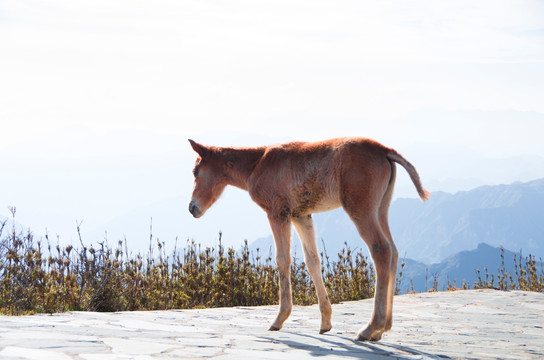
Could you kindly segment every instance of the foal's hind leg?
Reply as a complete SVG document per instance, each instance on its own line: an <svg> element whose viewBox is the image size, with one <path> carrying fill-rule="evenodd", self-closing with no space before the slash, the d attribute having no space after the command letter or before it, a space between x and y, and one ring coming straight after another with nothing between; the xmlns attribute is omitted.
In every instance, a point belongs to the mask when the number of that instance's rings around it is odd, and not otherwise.
<svg viewBox="0 0 544 360"><path fill-rule="evenodd" d="M385 331L389 331L391 329L393 321L393 300L395 293L395 282L397 273L398 261L398 251L393 241L391 236L388 237L391 251L391 258L390 263L389 278L387 298L387 305L386 322ZM387 231L384 229L387 235L388 229L388 224L387 226Z"/></svg>
<svg viewBox="0 0 544 360"><path fill-rule="evenodd" d="M398 251L392 239L387 221L387 216L380 218L380 223L386 240L388 241L391 254L390 266L388 283L387 298L387 303L386 320L385 331L389 331L391 329L393 321L393 301L395 290L395 282L397 273L398 261Z"/></svg>
<svg viewBox="0 0 544 360"><path fill-rule="evenodd" d="M375 341L380 340L384 332L390 329L392 322L392 307L397 257L397 250L392 241L387 221L387 213L392 194L395 177L395 165L379 156L374 157L367 153L363 156L356 153L346 159L345 169L340 180L340 190L342 205L355 224L361 236L367 245L373 260L376 271L376 280L374 302L374 310L369 323L366 328L360 330L356 339L362 341L368 340Z"/></svg>
<svg viewBox="0 0 544 360"><path fill-rule="evenodd" d="M392 322L392 299L394 284L396 264L392 266L393 262L396 262L396 248L389 240L382 230L379 222L374 219L369 219L366 221L360 221L354 220L359 231L370 251L376 270L376 281L374 303L374 310L369 323L366 328L360 330L358 334L357 340L362 341L368 340L373 341L380 340L384 332L390 329Z"/></svg>
<svg viewBox="0 0 544 360"><path fill-rule="evenodd" d="M322 278L320 260L317 248L312 218L310 215L292 219L293 223L302 243L306 265L314 283L318 299L319 306L321 314L321 318L320 335L328 331L332 328L331 321L332 308Z"/></svg>
<svg viewBox="0 0 544 360"><path fill-rule="evenodd" d="M388 305L386 318L387 318L385 331L391 330L393 319L393 301L395 290L395 282L397 273L398 261L398 252L390 232L388 221L388 211L391 200L393 189L391 185L383 199L379 211L379 220L381 228L387 241L389 242L391 250L391 257L389 279L388 293L387 297Z"/></svg>
<svg viewBox="0 0 544 360"><path fill-rule="evenodd" d="M290 252L291 230L290 222L282 220L279 220L273 217L268 217L274 238L276 251L276 264L279 274L280 306L277 317L269 329L269 330L276 331L281 329L283 324L290 314L292 310L292 294L290 278L290 269L291 261Z"/></svg>

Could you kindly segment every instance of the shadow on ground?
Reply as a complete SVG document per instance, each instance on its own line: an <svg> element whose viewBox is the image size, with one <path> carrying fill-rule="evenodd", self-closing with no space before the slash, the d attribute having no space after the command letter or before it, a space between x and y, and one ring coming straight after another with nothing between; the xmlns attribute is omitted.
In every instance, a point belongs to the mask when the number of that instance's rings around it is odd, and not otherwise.
<svg viewBox="0 0 544 360"><path fill-rule="evenodd" d="M450 359L450 357L442 354L430 354L405 346L383 342L362 342L349 338L333 334L328 334L317 336L286 331L283 331L294 337L300 337L302 341L298 341L291 339L282 339L267 337L262 337L262 339L275 343L280 343L294 349L303 350L307 351L309 355L318 357L321 356L333 355L338 357L353 358L375 359L396 358L412 358L415 356L431 359ZM309 337L312 341L307 341Z"/></svg>

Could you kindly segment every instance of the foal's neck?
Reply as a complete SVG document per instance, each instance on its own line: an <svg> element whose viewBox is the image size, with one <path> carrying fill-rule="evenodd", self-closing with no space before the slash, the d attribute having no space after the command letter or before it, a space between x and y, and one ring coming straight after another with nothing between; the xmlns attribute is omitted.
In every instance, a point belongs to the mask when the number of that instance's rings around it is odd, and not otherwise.
<svg viewBox="0 0 544 360"><path fill-rule="evenodd" d="M230 184L244 190L248 190L248 180L256 166L264 154L266 147L260 147L256 148L223 148L222 152L225 160L229 166L227 171L230 178Z"/></svg>

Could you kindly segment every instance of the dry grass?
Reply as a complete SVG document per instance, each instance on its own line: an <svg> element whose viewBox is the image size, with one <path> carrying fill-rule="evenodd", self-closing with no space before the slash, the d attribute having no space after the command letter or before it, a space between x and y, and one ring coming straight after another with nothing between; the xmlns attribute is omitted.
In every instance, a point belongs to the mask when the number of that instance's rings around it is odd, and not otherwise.
<svg viewBox="0 0 544 360"><path fill-rule="evenodd" d="M232 306L246 306L276 304L278 300L277 273L270 253L264 259L258 250L255 254L249 251L247 240L239 251L222 246L220 233L217 247L203 247L189 240L181 250L176 248L167 254L164 243L154 241L150 235L150 247L147 254L131 256L125 242L119 241L115 249L100 241L97 246L85 247L80 235L81 247L53 245L47 235L44 241L34 239L30 231L25 234L16 232L15 227L6 232L5 223L0 225L0 314L10 314L49 313L76 310L104 311L141 310L157 310L177 308L194 308ZM353 258L350 249L346 247L336 262L329 262L328 258L322 269L323 274L332 302L361 299L372 297L374 289L374 270L365 257L359 254ZM294 304L305 305L318 302L312 284L303 262L294 261L291 268Z"/></svg>
<svg viewBox="0 0 544 360"><path fill-rule="evenodd" d="M504 250L501 246L501 264L496 276L493 274L489 275L489 269L485 268L485 274L483 280L480 270L476 270L478 275L478 280L474 285L474 289L482 289L487 288L501 290L520 290L538 292L544 292L544 272L541 258L538 263L534 256L530 254L526 257L520 255L514 254L514 274L508 273L505 268ZM540 266L540 272L537 266L539 262Z"/></svg>
<svg viewBox="0 0 544 360"><path fill-rule="evenodd" d="M154 241L151 234L148 254L134 256L129 253L126 242L119 241L115 249L100 241L97 246L85 247L80 235L81 247L53 245L47 235L45 241L35 240L31 232L17 233L14 227L8 230L5 225L0 223L0 314L12 314L49 313L76 310L102 311L153 310L231 306L248 306L276 304L278 300L277 273L270 252L264 259L261 252L251 253L246 240L240 251L222 246L220 233L217 247L202 247L193 241L188 241L182 249L175 248L168 255L162 242ZM332 262L326 252L321 254L323 260L322 274L332 303L344 301L370 298L374 296L375 272L368 259L360 253L354 254L347 245ZM515 259L516 267L515 274L508 274L502 265L496 278L485 269L485 278L473 284L473 288L497 288L503 290L516 289L542 292L544 288L544 274L541 264L540 271L533 256ZM294 303L301 305L317 303L315 292L303 262L298 262L294 259L291 270ZM402 277L403 264L401 264L397 288ZM454 286L448 283L448 290L455 290ZM438 290L438 284L433 284L433 290ZM462 288L471 288L466 283Z"/></svg>

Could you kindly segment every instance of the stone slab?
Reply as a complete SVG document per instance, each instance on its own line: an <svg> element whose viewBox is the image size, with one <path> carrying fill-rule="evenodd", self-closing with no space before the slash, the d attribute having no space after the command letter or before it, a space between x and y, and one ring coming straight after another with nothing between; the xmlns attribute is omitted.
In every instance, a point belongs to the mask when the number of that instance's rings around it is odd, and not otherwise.
<svg viewBox="0 0 544 360"><path fill-rule="evenodd" d="M295 307L283 330L276 332L266 331L276 314L277 306L223 308L195 310L146 311L110 313L72 312L50 315L14 316L0 316L0 359L187 359L204 358L231 359L305 359L325 356L329 359L430 359L465 358L544 359L544 294L518 291L471 290L465 291L413 294L395 297L393 329L379 342L365 343L353 341L358 330L366 324L372 312L373 299L333 304L333 331L319 336L319 311L317 306Z"/></svg>

